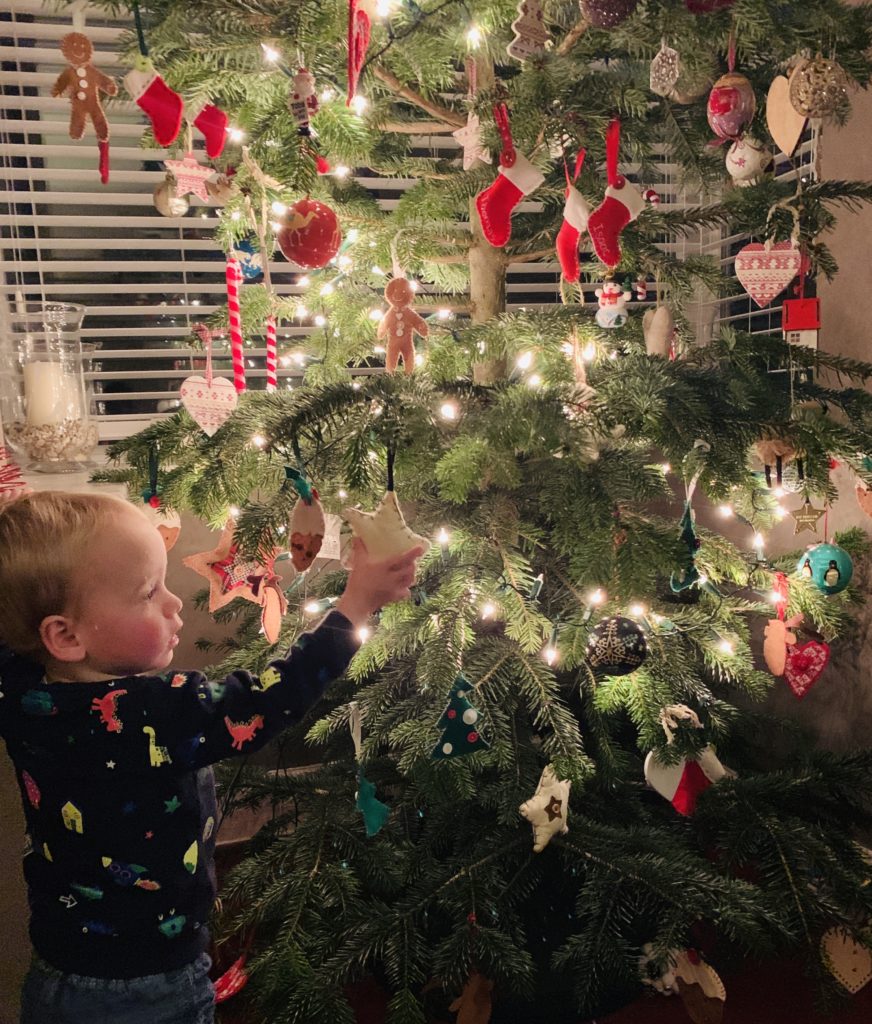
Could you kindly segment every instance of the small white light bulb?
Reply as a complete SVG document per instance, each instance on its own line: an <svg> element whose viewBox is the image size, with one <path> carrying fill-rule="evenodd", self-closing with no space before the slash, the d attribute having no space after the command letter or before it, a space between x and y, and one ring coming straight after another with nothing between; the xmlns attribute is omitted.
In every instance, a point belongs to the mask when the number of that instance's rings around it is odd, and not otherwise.
<svg viewBox="0 0 872 1024"><path fill-rule="evenodd" d="M258 448L262 448L267 444L267 440L262 434L256 434L251 437L251 443Z"/></svg>
<svg viewBox="0 0 872 1024"><path fill-rule="evenodd" d="M440 408L440 415L444 420L453 421L457 419L458 413L458 408L456 403L448 401L442 404Z"/></svg>
<svg viewBox="0 0 872 1024"><path fill-rule="evenodd" d="M335 291L334 286L332 282L327 282L320 287L319 294L322 296L327 296L331 295Z"/></svg>
<svg viewBox="0 0 872 1024"><path fill-rule="evenodd" d="M553 645L549 645L544 648L543 653L544 659L550 668L557 662L559 652Z"/></svg>
<svg viewBox="0 0 872 1024"><path fill-rule="evenodd" d="M661 471L665 476L671 472L671 464L667 462L668 463L663 463L660 467Z"/></svg>
<svg viewBox="0 0 872 1024"><path fill-rule="evenodd" d="M234 505L231 505L228 510L229 515L234 518L237 518L240 514L241 511L239 507Z"/></svg>
<svg viewBox="0 0 872 1024"><path fill-rule="evenodd" d="M589 594L587 599L588 603L595 606L604 603L605 599L605 593L600 589L598 589Z"/></svg>
<svg viewBox="0 0 872 1024"><path fill-rule="evenodd" d="M310 278L306 275L302 275L304 276L299 277L296 284L301 287L308 287L310 283Z"/></svg>
<svg viewBox="0 0 872 1024"><path fill-rule="evenodd" d="M518 356L516 363L519 369L526 370L530 368L532 364L534 356L532 351L525 351Z"/></svg>
<svg viewBox="0 0 872 1024"><path fill-rule="evenodd" d="M384 311L379 308L373 308L369 313L369 319L376 322L381 320L384 315Z"/></svg>
<svg viewBox="0 0 872 1024"><path fill-rule="evenodd" d="M334 97L335 93L333 89L327 86L320 94L319 98L322 103L327 103L331 101Z"/></svg>
<svg viewBox="0 0 872 1024"><path fill-rule="evenodd" d="M295 318L302 320L306 318L308 314L308 311L305 305L300 304L295 307Z"/></svg>
<svg viewBox="0 0 872 1024"><path fill-rule="evenodd" d="M270 63L277 63L281 56L278 50L265 43L261 43L264 59Z"/></svg>
<svg viewBox="0 0 872 1024"><path fill-rule="evenodd" d="M327 322L326 317L320 314L317 314L314 319L314 324L318 327L324 327Z"/></svg>
<svg viewBox="0 0 872 1024"><path fill-rule="evenodd" d="M733 507L727 504L722 504L724 505L719 506L719 511L720 515L724 518L730 518L733 514Z"/></svg>
<svg viewBox="0 0 872 1024"><path fill-rule="evenodd" d="M467 43L471 49L475 49L479 47L482 41L483 34L479 26L473 25L467 30L466 37Z"/></svg>
<svg viewBox="0 0 872 1024"><path fill-rule="evenodd" d="M315 601L310 601L305 604L303 609L306 614L311 615L317 614L319 612L320 608L319 602Z"/></svg>
<svg viewBox="0 0 872 1024"><path fill-rule="evenodd" d="M594 360L597 353L596 346L592 343L588 343L582 350L581 354L583 361L590 362Z"/></svg>
<svg viewBox="0 0 872 1024"><path fill-rule="evenodd" d="M271 203L271 211L277 215L281 216L287 213L288 209L287 205L280 201L276 200Z"/></svg>
<svg viewBox="0 0 872 1024"><path fill-rule="evenodd" d="M441 527L438 532L436 538L438 543L443 546L448 544L450 539L450 535L445 527Z"/></svg>
<svg viewBox="0 0 872 1024"><path fill-rule="evenodd" d="M355 112L358 116L362 115L368 105L368 101L367 98L359 94L358 94L353 97L352 106Z"/></svg>
<svg viewBox="0 0 872 1024"><path fill-rule="evenodd" d="M352 244L358 241L359 237L359 231L355 228L351 228L346 235L347 241Z"/></svg>
<svg viewBox="0 0 872 1024"><path fill-rule="evenodd" d="M532 388L536 388L540 387L542 383L542 377L538 374L532 374L527 380L527 385Z"/></svg>
<svg viewBox="0 0 872 1024"><path fill-rule="evenodd" d="M245 139L245 133L240 129L236 127L230 127L228 130L228 135L231 141L239 143Z"/></svg>
<svg viewBox="0 0 872 1024"><path fill-rule="evenodd" d="M630 614L635 617L643 617L645 614L645 607L640 604L634 604L630 609Z"/></svg>
<svg viewBox="0 0 872 1024"><path fill-rule="evenodd" d="M371 629L367 626L361 626L357 631L357 637L361 643L365 643L371 635Z"/></svg>
<svg viewBox="0 0 872 1024"><path fill-rule="evenodd" d="M438 319L442 320L446 320L451 318L452 314L451 310L446 308L440 308L437 312Z"/></svg>
<svg viewBox="0 0 872 1024"><path fill-rule="evenodd" d="M338 165L334 170L334 174L337 178L342 179L346 178L350 172L350 168L345 165Z"/></svg>
<svg viewBox="0 0 872 1024"><path fill-rule="evenodd" d="M764 545L764 536L758 532L754 534L753 545L755 548L762 549Z"/></svg>
<svg viewBox="0 0 872 1024"><path fill-rule="evenodd" d="M481 606L480 615L483 620L486 620L494 616L496 609L493 603L487 602Z"/></svg>
<svg viewBox="0 0 872 1024"><path fill-rule="evenodd" d="M345 499L348 497L347 490L340 488L337 493L337 496L341 499Z"/></svg>

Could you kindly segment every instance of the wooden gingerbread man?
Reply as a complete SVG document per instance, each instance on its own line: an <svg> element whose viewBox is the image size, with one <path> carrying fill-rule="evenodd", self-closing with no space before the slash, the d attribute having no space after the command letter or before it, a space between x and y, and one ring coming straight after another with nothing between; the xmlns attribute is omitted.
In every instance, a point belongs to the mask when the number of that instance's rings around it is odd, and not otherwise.
<svg viewBox="0 0 872 1024"><path fill-rule="evenodd" d="M399 357L402 356L405 374L412 374L414 367L414 336L416 332L422 337L429 336L429 328L423 319L414 310L411 305L414 294L411 282L404 278L394 278L387 283L384 294L390 308L378 324L377 337L381 340L387 337L386 371L391 372L397 371Z"/></svg>
<svg viewBox="0 0 872 1024"><path fill-rule="evenodd" d="M105 184L108 180L109 165L108 156L109 125L102 107L101 94L112 96L117 94L118 88L114 79L104 74L90 63L93 55L93 47L87 36L79 32L72 32L63 37L60 44L61 51L70 65L59 75L50 93L54 97L68 95L71 101L70 137L76 140L83 138L87 120L91 120L96 134L100 151L100 169L101 181Z"/></svg>

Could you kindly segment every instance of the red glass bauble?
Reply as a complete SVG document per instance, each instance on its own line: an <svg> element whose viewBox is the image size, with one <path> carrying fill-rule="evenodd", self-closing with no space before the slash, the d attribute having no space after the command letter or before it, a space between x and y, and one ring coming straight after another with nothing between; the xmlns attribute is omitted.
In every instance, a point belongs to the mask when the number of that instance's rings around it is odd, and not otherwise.
<svg viewBox="0 0 872 1024"><path fill-rule="evenodd" d="M632 14L638 4L638 0L579 0L580 8L583 15L593 27L607 29L614 28Z"/></svg>
<svg viewBox="0 0 872 1024"><path fill-rule="evenodd" d="M708 13L718 10L725 9L733 5L734 0L684 0L688 10L695 14Z"/></svg>
<svg viewBox="0 0 872 1024"><path fill-rule="evenodd" d="M756 99L752 86L745 76L735 72L730 72L719 79L713 87L709 95L707 107L708 122L715 134L722 139L737 139L753 118L756 108Z"/></svg>
<svg viewBox="0 0 872 1024"><path fill-rule="evenodd" d="M342 240L342 236L337 217L333 210L324 204L308 198L304 198L293 204L281 220L281 227L276 236L277 243L286 259L304 269L316 269L325 266L337 253Z"/></svg>

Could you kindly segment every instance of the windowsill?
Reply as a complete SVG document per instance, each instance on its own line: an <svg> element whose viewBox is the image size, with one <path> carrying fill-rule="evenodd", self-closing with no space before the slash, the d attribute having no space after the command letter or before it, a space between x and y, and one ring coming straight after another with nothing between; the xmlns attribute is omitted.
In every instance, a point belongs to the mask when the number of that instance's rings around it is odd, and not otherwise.
<svg viewBox="0 0 872 1024"><path fill-rule="evenodd" d="M123 498L127 497L127 485L116 483L97 483L90 480L91 474L105 462L106 447L102 446L94 453L92 468L72 473L46 473L23 470L22 475L27 484L35 491L55 490L76 493L100 493Z"/></svg>

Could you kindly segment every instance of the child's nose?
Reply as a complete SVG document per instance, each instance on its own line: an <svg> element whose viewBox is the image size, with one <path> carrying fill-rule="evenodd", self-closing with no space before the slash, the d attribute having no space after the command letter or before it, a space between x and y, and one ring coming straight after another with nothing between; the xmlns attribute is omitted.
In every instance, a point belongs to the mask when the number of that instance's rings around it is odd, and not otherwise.
<svg viewBox="0 0 872 1024"><path fill-rule="evenodd" d="M176 595L169 591L169 599L167 603L168 615L175 615L180 611L183 606L183 601Z"/></svg>

